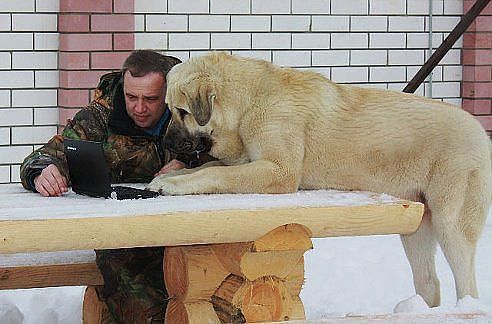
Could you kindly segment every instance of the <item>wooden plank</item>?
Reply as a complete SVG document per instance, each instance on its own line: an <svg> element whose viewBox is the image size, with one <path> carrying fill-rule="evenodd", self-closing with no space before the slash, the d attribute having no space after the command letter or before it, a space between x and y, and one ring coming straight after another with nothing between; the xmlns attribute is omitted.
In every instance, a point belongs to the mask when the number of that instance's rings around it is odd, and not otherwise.
<svg viewBox="0 0 492 324"><path fill-rule="evenodd" d="M43 265L27 266L0 268L0 289L14 289L52 287L63 286L92 286L103 285L103 279L95 263L79 263L77 264L65 264Z"/></svg>
<svg viewBox="0 0 492 324"><path fill-rule="evenodd" d="M135 216L41 219L11 220L0 221L0 253L10 253L101 249L146 246L166 246L200 244L243 242L254 241L277 227L288 224L301 224L311 231L313 237L321 237L355 235L388 234L400 233L405 234L414 232L419 226L423 212L423 204L406 201L397 202L349 206L311 207L292 207L174 212Z"/></svg>

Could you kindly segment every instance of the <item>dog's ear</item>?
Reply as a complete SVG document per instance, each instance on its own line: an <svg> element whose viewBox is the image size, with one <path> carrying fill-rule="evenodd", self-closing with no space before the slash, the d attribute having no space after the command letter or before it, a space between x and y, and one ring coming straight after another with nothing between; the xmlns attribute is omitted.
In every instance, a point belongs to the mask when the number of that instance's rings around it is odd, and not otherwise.
<svg viewBox="0 0 492 324"><path fill-rule="evenodd" d="M195 85L195 91L184 91L186 95L189 106L192 114L199 125L202 126L206 125L210 120L213 109L216 96L214 87L208 82L199 82L199 80L196 80Z"/></svg>

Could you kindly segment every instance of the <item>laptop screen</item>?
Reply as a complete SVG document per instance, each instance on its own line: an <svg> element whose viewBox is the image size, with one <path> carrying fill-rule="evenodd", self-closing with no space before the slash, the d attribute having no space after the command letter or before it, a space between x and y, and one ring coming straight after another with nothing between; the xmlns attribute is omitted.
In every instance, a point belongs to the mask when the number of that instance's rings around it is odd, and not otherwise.
<svg viewBox="0 0 492 324"><path fill-rule="evenodd" d="M74 192L95 197L109 197L111 193L111 179L109 169L106 162L104 154L103 147L101 142L87 141L68 139L64 139L64 149L68 164L70 177L72 184L72 188Z"/></svg>

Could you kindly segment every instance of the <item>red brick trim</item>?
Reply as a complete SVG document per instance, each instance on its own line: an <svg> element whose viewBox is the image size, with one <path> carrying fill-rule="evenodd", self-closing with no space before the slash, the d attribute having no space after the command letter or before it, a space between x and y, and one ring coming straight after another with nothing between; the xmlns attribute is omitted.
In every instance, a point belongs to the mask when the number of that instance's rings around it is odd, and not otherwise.
<svg viewBox="0 0 492 324"><path fill-rule="evenodd" d="M463 44L462 55L463 73L462 88L463 108L476 116L489 133L492 133L492 2L481 13L463 36ZM463 12L467 12L471 6L475 3L475 0L463 0Z"/></svg>
<svg viewBox="0 0 492 324"><path fill-rule="evenodd" d="M60 35L59 56L59 68L60 72L58 96L59 116L59 122L61 126L66 124L67 118L71 118L80 108L88 104L91 99L93 90L102 74L119 69L125 58L135 47L134 34L135 27L134 6L134 0L60 0L60 10L58 18L58 30Z"/></svg>

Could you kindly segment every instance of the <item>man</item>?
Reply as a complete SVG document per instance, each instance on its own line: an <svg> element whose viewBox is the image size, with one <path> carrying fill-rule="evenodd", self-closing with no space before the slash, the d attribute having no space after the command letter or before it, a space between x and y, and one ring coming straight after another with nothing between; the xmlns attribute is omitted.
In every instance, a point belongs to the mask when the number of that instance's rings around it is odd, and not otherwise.
<svg viewBox="0 0 492 324"><path fill-rule="evenodd" d="M46 197L64 195L70 185L67 162L63 150L63 138L69 138L104 142L105 155L110 168L113 182L149 182L155 175L199 163L194 156L175 157L163 147L163 137L170 119L170 113L165 104L166 76L172 66L181 62L177 59L148 50L136 50L125 61L120 72L109 73L102 77L96 90L94 100L86 107L82 109L68 122L61 135L56 135L45 145L28 156L22 164L20 174L23 186ZM96 261L104 277L105 287L98 293L106 302L115 321L126 323L163 323L167 299L162 276L163 248L139 248L135 249L103 250L96 252Z"/></svg>

